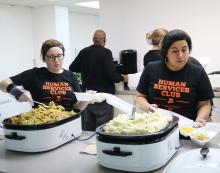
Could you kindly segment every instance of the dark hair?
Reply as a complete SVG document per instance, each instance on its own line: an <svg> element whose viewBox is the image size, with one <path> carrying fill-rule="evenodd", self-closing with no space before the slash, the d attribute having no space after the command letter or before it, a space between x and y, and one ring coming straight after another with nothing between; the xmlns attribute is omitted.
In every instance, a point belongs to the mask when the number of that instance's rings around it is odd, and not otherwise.
<svg viewBox="0 0 220 173"><path fill-rule="evenodd" d="M41 54L43 61L45 61L45 57L48 50L53 47L58 47L62 49L63 51L63 56L65 53L65 49L62 43L57 40L53 39L48 39L50 40L46 40L42 45L41 50Z"/></svg>
<svg viewBox="0 0 220 173"><path fill-rule="evenodd" d="M185 40L187 42L189 49L190 52L192 48L192 42L190 37L185 31L178 29L175 30L172 30L167 33L164 38L162 42L161 49L161 55L163 60L165 61L166 59L168 50L174 42L182 40Z"/></svg>

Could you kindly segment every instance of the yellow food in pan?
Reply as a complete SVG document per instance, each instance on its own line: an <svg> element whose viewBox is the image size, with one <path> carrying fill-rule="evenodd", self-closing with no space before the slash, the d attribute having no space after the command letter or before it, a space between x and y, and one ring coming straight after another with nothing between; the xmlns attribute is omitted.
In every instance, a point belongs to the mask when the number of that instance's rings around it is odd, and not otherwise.
<svg viewBox="0 0 220 173"><path fill-rule="evenodd" d="M29 112L22 113L21 115L12 117L11 116L10 121L12 124L19 125L30 125L45 124L54 122L70 117L77 113L75 113L72 111L65 111L65 109L64 107L60 105L56 106L54 102L50 102L49 104L49 108L47 108L41 105L40 104L38 108L34 108Z"/></svg>

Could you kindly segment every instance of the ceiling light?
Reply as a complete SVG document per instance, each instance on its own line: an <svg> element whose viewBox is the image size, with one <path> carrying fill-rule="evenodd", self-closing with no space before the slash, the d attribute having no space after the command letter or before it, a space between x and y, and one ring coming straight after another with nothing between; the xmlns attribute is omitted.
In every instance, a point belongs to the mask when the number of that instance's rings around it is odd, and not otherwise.
<svg viewBox="0 0 220 173"><path fill-rule="evenodd" d="M99 1L92 1L88 2L84 2L76 3L75 5L83 6L86 7L99 9Z"/></svg>

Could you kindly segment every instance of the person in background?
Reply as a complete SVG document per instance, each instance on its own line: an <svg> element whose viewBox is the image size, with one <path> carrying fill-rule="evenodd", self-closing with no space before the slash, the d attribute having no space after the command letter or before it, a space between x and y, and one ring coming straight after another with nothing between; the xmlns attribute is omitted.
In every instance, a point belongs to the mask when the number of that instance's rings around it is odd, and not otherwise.
<svg viewBox="0 0 220 173"><path fill-rule="evenodd" d="M81 109L85 106L83 103L77 102L74 92L80 92L80 87L73 73L69 71L62 68L65 55L65 49L62 43L57 40L53 39L49 39L44 42L41 48L41 54L43 62L46 63L47 67L35 68L30 69L23 72L14 76L12 76L0 82L0 88L2 91L10 93L12 95L18 100L22 102L28 101L32 103L32 99L35 101L41 102L47 105L49 102L54 101L58 105L63 105L66 109L81 108ZM17 86L23 86L24 90L30 91L31 98L23 91L17 88ZM36 103L34 106L35 107L39 106Z"/></svg>
<svg viewBox="0 0 220 173"><path fill-rule="evenodd" d="M145 54L143 62L145 68L148 63L159 60L162 60L161 53L160 48L161 50L161 43L164 37L168 31L169 30L167 30L163 28L158 28L151 32L150 32L146 34L146 38L149 44L151 44L153 46L151 50L150 50ZM194 57L190 57L189 59L189 63L192 63L198 65L202 67L201 63L196 59Z"/></svg>
<svg viewBox="0 0 220 173"><path fill-rule="evenodd" d="M121 75L117 73L114 64L113 60L112 53L109 49L105 48L106 38L106 33L102 30L98 30L94 32L93 41L94 44L81 50L78 55L69 67L69 70L81 73L82 81L82 87L83 91L92 90L99 92L109 93L110 94L115 94L115 83L122 81L127 81L127 75ZM114 110L112 106L103 101L99 103L89 104L86 109L84 120L84 126L85 130L93 131L99 126L107 122L112 119L114 114Z"/></svg>
<svg viewBox="0 0 220 173"><path fill-rule="evenodd" d="M206 73L203 68L197 65L188 62L190 53L192 48L192 44L190 36L186 32L177 29L169 31L165 36L162 42L161 49L161 53L163 61L156 61L148 64L145 68L142 74L137 87L137 104L142 110L147 111L154 111L157 107L173 111L195 121L204 122L210 121L211 107L211 100L214 96L214 94L208 77Z"/></svg>
<svg viewBox="0 0 220 173"><path fill-rule="evenodd" d="M150 32L146 34L146 38L149 44L152 45L152 49L147 52L144 57L143 61L144 67L150 62L154 61L161 60L160 47L161 42L164 37L168 31L166 29L162 28L158 28L156 29L152 32Z"/></svg>

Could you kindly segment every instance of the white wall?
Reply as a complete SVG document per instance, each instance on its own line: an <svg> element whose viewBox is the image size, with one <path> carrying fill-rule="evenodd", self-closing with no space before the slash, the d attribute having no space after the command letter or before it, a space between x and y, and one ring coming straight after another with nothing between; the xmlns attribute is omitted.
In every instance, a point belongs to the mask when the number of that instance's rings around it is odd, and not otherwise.
<svg viewBox="0 0 220 173"><path fill-rule="evenodd" d="M31 8L25 7L10 6L4 5L0 5L0 39L1 37L0 46L1 51L0 60L0 80L4 79L10 76L14 75L32 67L33 67L33 60L34 56L33 52L33 48L32 17ZM6 116L12 115L29 110L31 106L26 103L19 103L10 97L6 94L3 94L0 90L0 103L5 100L10 102L4 104L0 104L0 113L3 117L0 116L0 120Z"/></svg>
<svg viewBox="0 0 220 173"><path fill-rule="evenodd" d="M47 39L54 38L59 40L65 45L66 52L64 68L68 68L73 56L70 56L70 52L76 49L78 50L91 44L92 35L95 29L97 29L99 24L99 17L97 16L84 15L73 13L70 18L67 7L55 6L46 6L33 8L16 6L0 5L0 36L1 40L0 45L1 51L0 62L0 80L19 73L34 66L45 66L40 57L40 51L42 43ZM4 116L19 114L21 112L27 111L32 107L27 103L19 103L7 94L0 92L0 113ZM72 41L72 45L70 48L70 39ZM10 101L4 104L5 101ZM71 32L71 39L69 35Z"/></svg>
<svg viewBox="0 0 220 173"><path fill-rule="evenodd" d="M64 7L53 6L49 6L34 8L16 6L0 5L0 33L1 43L0 41L1 52L0 61L1 59L0 68L0 80L19 73L34 66L34 59L37 66L45 66L41 59L40 54L40 49L43 42L47 39L52 38L56 38L60 40L64 43L66 49L66 53L65 68L67 68L75 56L75 50L79 50L86 46L90 45L92 42L92 36L94 31L99 28L99 16L85 15L81 14L73 13L68 14L68 10ZM63 17L63 20L59 20L60 17Z"/></svg>
<svg viewBox="0 0 220 173"><path fill-rule="evenodd" d="M65 58L63 66L63 68L68 69L71 62L70 51L70 46L69 29L69 12L67 7L57 6L55 6L55 14L56 26L55 24L56 32L56 39L57 39L62 42L65 48Z"/></svg>
<svg viewBox="0 0 220 173"><path fill-rule="evenodd" d="M92 40L93 34L95 30L100 29L99 16L83 14L76 13L70 12L69 15L70 33L70 54L72 58L73 59L74 59L81 49L92 44Z"/></svg>
<svg viewBox="0 0 220 173"><path fill-rule="evenodd" d="M193 42L193 49L191 55L197 58L204 58L209 57L211 61L208 66L207 71L220 70L219 46L220 34L219 35L220 27L220 9L219 11L220 4L220 0L211 0L213 1L205 0L187 0L183 1L177 0L140 0L136 1L132 0L100 0L100 24L106 31L108 35L108 46L113 52L115 58L119 58L119 51L126 49L136 49L138 53L138 66L139 72L143 67L143 56L150 48L145 39L145 34L150 31L158 27L163 27L169 30L178 28L184 30L190 34Z"/></svg>
<svg viewBox="0 0 220 173"><path fill-rule="evenodd" d="M0 5L0 39L1 37L0 46L1 51L0 60L0 80L16 74L29 68L33 66L33 52L32 21L32 17L31 8L14 6Z"/></svg>
<svg viewBox="0 0 220 173"><path fill-rule="evenodd" d="M75 50L79 51L79 50L92 43L92 36L94 31L99 28L99 16L73 13L71 13L69 18L69 13L67 7L55 6L44 6L35 8L16 6L0 5L0 33L1 43L0 41L1 52L0 61L1 59L0 68L0 80L19 73L34 66L34 61L36 66L45 66L41 59L40 54L40 49L42 44L46 39L55 38L59 39L63 42L66 49L66 58L68 55L68 60L65 65L66 69L68 67L72 60L75 55ZM71 40L71 46L69 45Z"/></svg>
<svg viewBox="0 0 220 173"><path fill-rule="evenodd" d="M35 65L39 67L41 66L45 66L45 62L44 64L41 58L40 53L40 52L42 44L45 40L54 38L55 34L56 36L55 21L55 13L54 6L43 6L41 7L32 9L33 23L33 35L34 51L34 55Z"/></svg>
<svg viewBox="0 0 220 173"><path fill-rule="evenodd" d="M46 64L42 61L42 57L40 56L40 52L42 44L45 40L50 39L56 39L60 41L64 44L65 50L66 48L65 55L64 68L68 68L69 65L71 61L69 54L69 24L68 9L67 7L57 6L41 6L43 7L39 7L33 8L33 29L34 41L35 65L39 67L44 66Z"/></svg>

